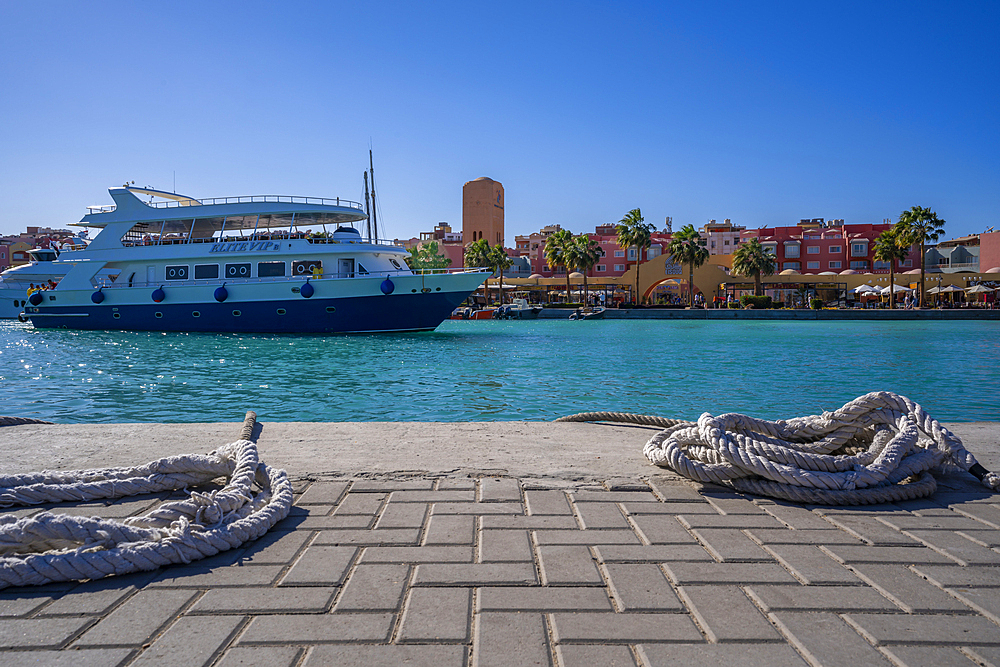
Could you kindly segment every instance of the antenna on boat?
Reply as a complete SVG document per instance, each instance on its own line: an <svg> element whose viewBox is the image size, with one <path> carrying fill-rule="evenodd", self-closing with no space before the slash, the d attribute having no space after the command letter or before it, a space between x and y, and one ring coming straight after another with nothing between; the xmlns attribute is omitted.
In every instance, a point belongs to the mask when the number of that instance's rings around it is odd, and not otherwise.
<svg viewBox="0 0 1000 667"><path fill-rule="evenodd" d="M369 150L370 160L371 188L371 200L372 204L371 211L371 227L374 228L375 235L375 239L377 242L377 206L375 192L375 184L373 164L372 149ZM369 231L369 239L371 242L371 228Z"/></svg>
<svg viewBox="0 0 1000 667"><path fill-rule="evenodd" d="M366 223L369 242L371 242L371 232L372 234L370 211L368 180L368 172L364 171L364 189L365 211L367 218Z"/></svg>

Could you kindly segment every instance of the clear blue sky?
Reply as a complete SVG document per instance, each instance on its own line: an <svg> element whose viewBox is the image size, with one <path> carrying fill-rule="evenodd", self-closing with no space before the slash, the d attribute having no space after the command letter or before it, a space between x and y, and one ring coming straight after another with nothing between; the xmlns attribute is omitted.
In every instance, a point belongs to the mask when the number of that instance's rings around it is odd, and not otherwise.
<svg viewBox="0 0 1000 667"><path fill-rule="evenodd" d="M507 241L553 222L580 233L638 207L659 229L669 214L676 225L727 218L750 227L792 224L805 217L845 218L848 222L881 222L914 205L931 206L945 220L949 238L1000 224L1000 2L986 2L507 2L501 3L279 2L19 2L0 2L0 233L16 232L28 225L62 226L80 220L86 205L111 203L106 188L125 182L174 189L194 197L281 193L359 199L369 143L374 147L381 214L391 237L410 237L442 220L461 228L461 184L484 174L504 183Z"/></svg>

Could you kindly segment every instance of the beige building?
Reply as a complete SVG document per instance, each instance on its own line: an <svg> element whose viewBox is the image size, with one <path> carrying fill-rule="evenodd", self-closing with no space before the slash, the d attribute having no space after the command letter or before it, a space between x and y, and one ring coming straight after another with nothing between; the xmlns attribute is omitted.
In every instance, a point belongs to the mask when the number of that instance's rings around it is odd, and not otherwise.
<svg viewBox="0 0 1000 667"><path fill-rule="evenodd" d="M502 184L487 177L481 177L472 181L466 182L463 187L463 214L462 241L466 244L485 238L490 246L504 245L504 192Z"/></svg>

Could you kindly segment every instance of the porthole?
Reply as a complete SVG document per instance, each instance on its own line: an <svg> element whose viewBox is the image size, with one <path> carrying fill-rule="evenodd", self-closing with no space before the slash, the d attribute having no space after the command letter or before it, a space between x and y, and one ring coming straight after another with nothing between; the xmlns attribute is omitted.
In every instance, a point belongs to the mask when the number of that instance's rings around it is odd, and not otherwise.
<svg viewBox="0 0 1000 667"><path fill-rule="evenodd" d="M411 289L412 294L413 293L415 293L418 291L415 289Z"/></svg>
<svg viewBox="0 0 1000 667"><path fill-rule="evenodd" d="M233 310L232 313L234 317L240 317L241 315L241 311L239 310Z"/></svg>
<svg viewBox="0 0 1000 667"><path fill-rule="evenodd" d="M200 317L200 312L198 311L193 311L192 314L192 316L196 318Z"/></svg>
<svg viewBox="0 0 1000 667"><path fill-rule="evenodd" d="M326 312L331 313L332 313L336 312L336 308L331 306L330 307L326 307Z"/></svg>
<svg viewBox="0 0 1000 667"><path fill-rule="evenodd" d="M286 309L279 308L276 312L279 315L285 315L286 313Z"/></svg>
<svg viewBox="0 0 1000 667"><path fill-rule="evenodd" d="M441 289L442 288L438 287L437 286L436 291L441 291Z"/></svg>
<svg viewBox="0 0 1000 667"><path fill-rule="evenodd" d="M120 319L121 316L120 313L113 313L113 318L116 319Z"/></svg>
<svg viewBox="0 0 1000 667"><path fill-rule="evenodd" d="M156 318L162 318L163 316L162 312L155 312L154 314Z"/></svg>

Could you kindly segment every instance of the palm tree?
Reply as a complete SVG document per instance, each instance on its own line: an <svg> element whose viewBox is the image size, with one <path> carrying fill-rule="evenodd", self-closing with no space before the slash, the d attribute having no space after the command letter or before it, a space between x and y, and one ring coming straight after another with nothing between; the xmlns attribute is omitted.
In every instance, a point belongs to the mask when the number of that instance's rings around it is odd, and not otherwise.
<svg viewBox="0 0 1000 667"><path fill-rule="evenodd" d="M638 305L640 300L639 291L639 269L642 259L643 250L647 250L651 245L651 232L656 228L652 225L644 222L640 209L636 208L631 210L621 219L616 227L618 245L625 251L633 246L637 248L636 269L636 304Z"/></svg>
<svg viewBox="0 0 1000 667"><path fill-rule="evenodd" d="M694 268L702 266L708 261L710 254L708 250L700 244L700 235L690 223L673 235L667 249L672 261L689 265L689 306L694 308L694 296L693 273Z"/></svg>
<svg viewBox="0 0 1000 667"><path fill-rule="evenodd" d="M570 260L573 265L581 270L584 278L584 305L586 306L589 302L589 292L587 280L587 272L593 268L602 257L602 251L599 243L585 234L575 238L568 251L570 256Z"/></svg>
<svg viewBox="0 0 1000 667"><path fill-rule="evenodd" d="M572 233L568 230L559 230L550 235L546 240L545 246L543 252L546 262L551 269L555 270L559 266L565 267L567 286L567 303L570 299L570 284L569 275L571 268L569 261L568 250L573 241Z"/></svg>
<svg viewBox="0 0 1000 667"><path fill-rule="evenodd" d="M873 256L875 260L889 262L890 279L889 308L895 309L895 297L894 266L896 261L904 260L909 253L909 246L902 243L899 230L894 227L881 233L875 240Z"/></svg>
<svg viewBox="0 0 1000 667"><path fill-rule="evenodd" d="M410 256L405 259L409 267L416 272L423 273L429 270L445 268L451 264L452 260L439 253L439 246L437 241L430 241L418 245L410 251Z"/></svg>
<svg viewBox="0 0 1000 667"><path fill-rule="evenodd" d="M763 246L758 238L753 238L738 247L733 255L732 269L734 273L744 276L750 276L754 278L755 288L754 292L755 296L763 296L762 276L768 276L773 275L777 267L777 261L775 255L771 253Z"/></svg>
<svg viewBox="0 0 1000 667"><path fill-rule="evenodd" d="M487 257L488 266L499 275L498 300L500 305L503 305L503 272L513 264L512 260L507 254L502 245L498 244L489 250Z"/></svg>
<svg viewBox="0 0 1000 667"><path fill-rule="evenodd" d="M920 273L919 296L919 307L923 308L924 304L925 284L925 258L926 242L931 241L937 241L940 235L944 233L943 226L946 221L938 218L937 214L927 208L915 206L907 211L903 211L895 227L900 231L902 243L909 244L920 244Z"/></svg>
<svg viewBox="0 0 1000 667"><path fill-rule="evenodd" d="M485 239L480 239L471 243L465 247L464 261L465 267L473 267L490 268L489 258L490 248L488 241ZM484 286L484 292L488 300L488 287Z"/></svg>

